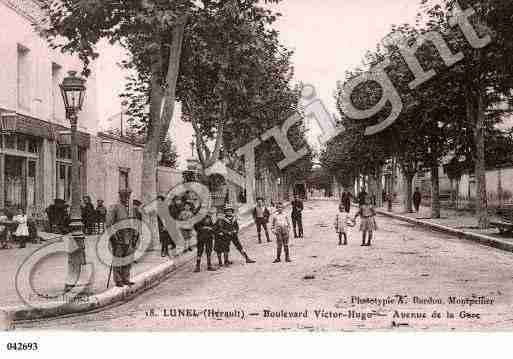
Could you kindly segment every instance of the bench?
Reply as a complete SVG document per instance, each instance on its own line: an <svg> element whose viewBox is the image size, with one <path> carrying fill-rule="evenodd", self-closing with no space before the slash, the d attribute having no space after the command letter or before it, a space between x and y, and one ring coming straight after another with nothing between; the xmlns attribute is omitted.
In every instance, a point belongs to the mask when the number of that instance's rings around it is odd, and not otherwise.
<svg viewBox="0 0 513 359"><path fill-rule="evenodd" d="M501 234L508 233L513 233L513 207L506 207L508 208L497 209L497 218L490 221L490 225L497 228Z"/></svg>

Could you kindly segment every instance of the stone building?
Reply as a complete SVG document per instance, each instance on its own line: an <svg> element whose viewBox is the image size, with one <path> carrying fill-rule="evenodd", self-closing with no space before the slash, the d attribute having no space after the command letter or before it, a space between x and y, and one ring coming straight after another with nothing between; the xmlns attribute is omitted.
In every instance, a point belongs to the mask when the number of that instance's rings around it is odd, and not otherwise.
<svg viewBox="0 0 513 359"><path fill-rule="evenodd" d="M3 29L0 33L0 98L1 129L0 148L0 208L22 207L34 213L40 213L55 198L62 198L69 202L71 193L71 153L69 143L69 124L65 117L65 112L59 86L69 70L79 70L83 67L78 59L50 49L44 39L39 36L31 24L42 17L39 0L0 0L0 17ZM83 110L79 113L80 160L82 164L80 172L82 189L86 193L89 175L87 166L91 145L91 136L97 132L98 122L96 91L96 79L94 74L86 80L87 91Z"/></svg>

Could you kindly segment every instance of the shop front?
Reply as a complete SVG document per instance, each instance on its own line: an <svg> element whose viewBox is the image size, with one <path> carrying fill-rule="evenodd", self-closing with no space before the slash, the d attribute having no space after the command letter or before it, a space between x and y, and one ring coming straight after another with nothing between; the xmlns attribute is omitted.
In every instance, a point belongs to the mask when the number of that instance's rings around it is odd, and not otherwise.
<svg viewBox="0 0 513 359"><path fill-rule="evenodd" d="M60 198L70 203L71 197L71 150L68 137L64 134L69 130L62 126L16 114L0 111L0 210L12 212L19 208L23 209L33 216L44 216L44 209L56 198ZM85 162L89 140L89 135L80 133L80 162ZM86 170L81 170L81 183L85 183ZM86 188L81 188L85 192Z"/></svg>

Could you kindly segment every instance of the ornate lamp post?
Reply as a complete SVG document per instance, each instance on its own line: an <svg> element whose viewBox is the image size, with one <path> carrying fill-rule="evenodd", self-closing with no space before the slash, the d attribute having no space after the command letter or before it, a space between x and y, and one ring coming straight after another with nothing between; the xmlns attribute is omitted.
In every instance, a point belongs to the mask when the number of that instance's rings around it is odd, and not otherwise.
<svg viewBox="0 0 513 359"><path fill-rule="evenodd" d="M76 76L76 71L69 71L69 76L64 79L60 87L65 107L67 119L70 121L71 129L72 172L72 196L71 219L70 227L72 231L72 236L69 240L68 265L68 274L65 286L65 290L69 290L76 286L81 286L85 284L77 282L80 276L81 266L85 265L85 237L83 231L83 224L81 220L81 211L80 207L81 197L79 171L79 152L77 128L78 117L77 114L82 108L86 89L85 84L85 80Z"/></svg>

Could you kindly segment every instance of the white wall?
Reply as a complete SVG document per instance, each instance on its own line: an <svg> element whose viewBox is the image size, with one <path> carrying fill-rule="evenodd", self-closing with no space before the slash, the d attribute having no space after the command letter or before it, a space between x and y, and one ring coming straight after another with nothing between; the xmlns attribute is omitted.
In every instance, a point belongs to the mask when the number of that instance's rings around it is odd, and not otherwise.
<svg viewBox="0 0 513 359"><path fill-rule="evenodd" d="M0 35L0 108L43 120L68 126L65 120L61 95L55 85L61 82L69 70L81 71L82 65L78 59L50 49L45 40L36 33L27 14L38 16L36 3L29 0L0 0L0 21L2 28ZM83 111L79 114L79 129L93 134L97 132L98 124L96 77L93 66L93 75L87 79L87 87L86 98ZM18 45L28 49L26 69L22 75L29 78L29 90L26 94L28 108L20 108L18 98ZM61 65L58 81L52 81L52 63ZM55 98L58 111L54 115L54 98L53 94L57 95Z"/></svg>

